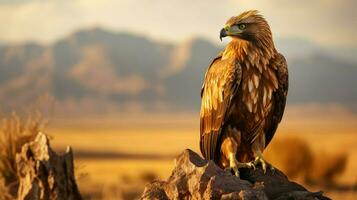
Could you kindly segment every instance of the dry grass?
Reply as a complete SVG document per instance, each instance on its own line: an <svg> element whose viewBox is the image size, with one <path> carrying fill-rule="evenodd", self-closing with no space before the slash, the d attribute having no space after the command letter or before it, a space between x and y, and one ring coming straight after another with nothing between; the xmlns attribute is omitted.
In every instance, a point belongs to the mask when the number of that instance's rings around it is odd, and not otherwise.
<svg viewBox="0 0 357 200"><path fill-rule="evenodd" d="M7 191L13 196L15 196L17 192L18 184L16 168L16 154L20 151L23 144L29 141L34 138L44 125L44 122L40 114L35 114L27 117L21 118L15 113L6 118L3 118L1 123L0 140L0 177L2 181L0 185L1 194L5 197L7 193L3 191Z"/></svg>
<svg viewBox="0 0 357 200"><path fill-rule="evenodd" d="M305 183L324 184L334 184L336 177L340 176L345 171L347 163L347 153L326 152L320 151L317 152L313 151L306 139L296 136L283 136L285 137L280 137L274 140L265 153L267 159L275 166L284 172L290 178L297 180L304 181Z"/></svg>
<svg viewBox="0 0 357 200"><path fill-rule="evenodd" d="M312 151L310 147L305 140L299 137L293 136L287 137L280 137L273 140L269 147L265 152L266 158L275 166L279 169L283 171L288 177L294 179L301 178L306 179L312 167L314 156Z"/></svg>
<svg viewBox="0 0 357 200"><path fill-rule="evenodd" d="M158 178L156 174L154 172L150 171L146 171L139 173L138 177L134 178L130 176L123 175L117 184L113 184L103 188L101 195L101 199L109 200L113 199L118 200L124 200L137 199L142 193L146 184L155 180Z"/></svg>
<svg viewBox="0 0 357 200"><path fill-rule="evenodd" d="M327 153L323 151L321 151L314 156L314 160L311 171L308 176L308 181L313 183L330 185L334 183L339 175L343 174L346 168L347 164L347 154L345 153Z"/></svg>

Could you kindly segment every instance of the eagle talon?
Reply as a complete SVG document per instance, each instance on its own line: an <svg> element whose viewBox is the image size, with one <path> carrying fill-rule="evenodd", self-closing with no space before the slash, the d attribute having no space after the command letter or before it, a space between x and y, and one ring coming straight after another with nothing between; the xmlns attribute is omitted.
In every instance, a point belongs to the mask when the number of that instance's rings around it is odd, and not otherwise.
<svg viewBox="0 0 357 200"><path fill-rule="evenodd" d="M275 169L270 163L267 163L268 168L272 175L273 173L274 175Z"/></svg>
<svg viewBox="0 0 357 200"><path fill-rule="evenodd" d="M235 176L239 178L240 178L240 174L238 168L239 167L235 167L233 168L234 174Z"/></svg>
<svg viewBox="0 0 357 200"><path fill-rule="evenodd" d="M234 174L235 176L239 178L240 177L238 167L228 167L224 169L224 170Z"/></svg>
<svg viewBox="0 0 357 200"><path fill-rule="evenodd" d="M270 171L271 171L273 175L275 172L275 167L274 169L273 165L269 164Z"/></svg>
<svg viewBox="0 0 357 200"><path fill-rule="evenodd" d="M255 166L254 162L240 163L238 161L238 168L253 168L255 170L256 169Z"/></svg>
<svg viewBox="0 0 357 200"><path fill-rule="evenodd" d="M255 166L256 165L260 164L262 168L264 174L266 174L267 168L267 167L272 171L274 171L275 170L273 166L264 159L262 155L258 155L258 157L257 155L254 161Z"/></svg>
<svg viewBox="0 0 357 200"><path fill-rule="evenodd" d="M235 161L231 163L230 167L225 168L226 171L230 171L231 173L233 170L234 175L239 178L240 177L239 173L239 169L242 168L251 168L255 169L255 166L253 162L242 163L235 160L233 160Z"/></svg>

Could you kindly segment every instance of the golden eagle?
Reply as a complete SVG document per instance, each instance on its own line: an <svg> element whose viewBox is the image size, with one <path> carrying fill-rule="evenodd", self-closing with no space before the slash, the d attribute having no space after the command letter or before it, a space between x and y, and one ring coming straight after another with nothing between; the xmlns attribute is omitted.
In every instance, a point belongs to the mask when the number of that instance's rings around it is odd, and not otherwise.
<svg viewBox="0 0 357 200"><path fill-rule="evenodd" d="M288 70L285 58L275 49L270 28L266 20L255 10L251 10L229 19L220 33L220 38L229 36L233 39L220 54L213 60L206 73L201 93L200 130L200 148L203 155L207 160L212 160L224 169L231 169L239 177L239 168L246 167L254 167L260 163L265 173L267 166L272 167L263 158L262 153L271 140L282 118L286 102L288 87Z"/></svg>

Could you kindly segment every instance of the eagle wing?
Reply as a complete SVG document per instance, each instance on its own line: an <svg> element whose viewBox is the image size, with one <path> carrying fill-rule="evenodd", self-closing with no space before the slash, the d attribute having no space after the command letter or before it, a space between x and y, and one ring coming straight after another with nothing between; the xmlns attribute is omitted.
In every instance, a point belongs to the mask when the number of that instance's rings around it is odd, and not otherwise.
<svg viewBox="0 0 357 200"><path fill-rule="evenodd" d="M224 124L227 113L230 109L232 99L235 95L240 84L242 71L239 63L234 60L226 59L228 60L222 60L220 55L215 58L209 67L206 73L204 82L201 93L200 129L200 147L202 155L208 160L214 160L217 152L217 144L220 140L221 130Z"/></svg>
<svg viewBox="0 0 357 200"><path fill-rule="evenodd" d="M266 140L265 146L269 146L268 145L273 137L280 122L282 118L284 111L286 103L287 96L288 90L288 70L287 63L283 55L279 54L279 59L277 63L277 70L278 88L273 94L274 101L274 105L270 116L267 125L268 128L265 133L265 142Z"/></svg>

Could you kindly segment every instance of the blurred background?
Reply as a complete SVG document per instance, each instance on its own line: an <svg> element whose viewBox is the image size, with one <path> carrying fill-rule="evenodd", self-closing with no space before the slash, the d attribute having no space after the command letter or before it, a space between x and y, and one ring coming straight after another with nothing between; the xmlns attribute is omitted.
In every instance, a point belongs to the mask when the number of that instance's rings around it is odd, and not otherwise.
<svg viewBox="0 0 357 200"><path fill-rule="evenodd" d="M174 165L173 158L184 149L189 147L199 153L199 124L200 90L205 71L213 58L230 40L219 41L219 31L228 18L249 9L257 9L267 18L272 30L276 47L287 58L290 76L290 86L286 111L282 122L266 154L269 160L291 178L307 186L312 190L323 190L334 199L352 199L356 198L357 166L357 16L355 12L357 2L352 0L335 1L331 0L298 1L268 0L226 0L222 1L208 0L136 0L0 0L0 106L3 129L0 135L0 141L3 150L8 144L9 137L14 130L5 127L22 125L23 129L15 131L18 137L41 130L52 136L52 146L61 153L68 144L74 148L80 190L87 199L135 199L142 191L145 183L157 178L166 179ZM9 187L16 179L9 169L1 165L9 155L3 151L0 155L0 184ZM22 139L12 138L13 142L21 143Z"/></svg>

